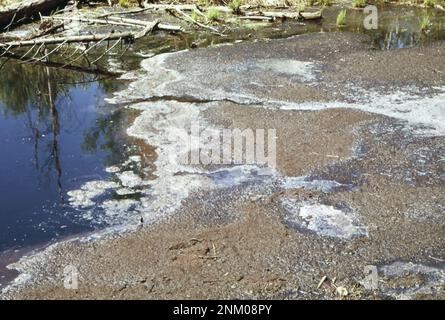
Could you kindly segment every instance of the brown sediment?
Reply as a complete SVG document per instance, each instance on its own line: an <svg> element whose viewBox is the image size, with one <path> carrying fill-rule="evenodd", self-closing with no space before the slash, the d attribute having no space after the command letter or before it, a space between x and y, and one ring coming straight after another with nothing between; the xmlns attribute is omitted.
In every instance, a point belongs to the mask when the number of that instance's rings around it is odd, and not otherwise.
<svg viewBox="0 0 445 320"><path fill-rule="evenodd" d="M275 129L277 136L276 140L277 168L280 173L286 176L302 176L310 173L315 169L336 162L349 156L353 153L352 149L357 138L354 129L378 118L374 115L358 111L339 109L331 109L318 112L306 111L290 111L265 109L253 106L240 106L228 103L223 103L219 107L206 110L202 114L213 123L229 128L238 128L242 130L247 128L264 129Z"/></svg>
<svg viewBox="0 0 445 320"><path fill-rule="evenodd" d="M133 232L110 236L95 242L65 242L51 249L48 255L29 263L27 268L35 277L23 286L5 293L6 298L130 299L192 298L336 298L335 287L344 285L348 290L348 298L375 298L396 297L393 288L404 290L408 287L435 288L431 295L440 298L441 282L435 278L444 268L439 261L445 257L445 218L443 208L445 201L443 182L445 141L443 136L419 136L407 130L403 123L392 118L350 109L330 109L318 111L292 111L220 101L200 114L207 122L221 128L277 128L277 171L283 176L310 176L325 180L336 181L349 187L328 192L298 188L287 188L277 182L269 184L259 182L222 189L196 191L183 201L176 215ZM298 59L323 59L324 66L322 76L340 83L345 79L331 71L343 52L346 60L353 81L361 74L361 79L372 83L381 79L387 86L412 83L443 84L443 78L428 67L430 63L424 59L412 58L414 65L407 83L396 77L401 65L376 64L374 72L365 60L370 53L357 35L332 35L338 40L346 41L348 48L326 35L312 35L295 40L241 44L236 48L223 47L185 53L176 62L184 73L198 59L205 61L217 58L212 64L221 65L235 59L260 59L272 57L275 51L284 60L298 51ZM293 214L282 204L285 199L301 203L318 204L349 209L368 233L347 239L323 236L301 225L297 227L286 222ZM385 266L398 261L435 266L429 273L399 274L377 291L368 291L359 283L364 277L363 268L368 265ZM330 100L322 91L301 85L293 88L284 101ZM79 287L76 291L63 288L63 268L71 264L79 269ZM213 77L207 87L231 85L232 77L214 77L220 67L214 65ZM430 55L438 48L408 49L415 57L417 51ZM243 88L262 99L261 89L250 90L247 85ZM405 294L427 297L428 293L414 290ZM397 58L398 52L392 51L381 59ZM330 279L317 288L318 283L325 275ZM431 70L420 72L416 79L414 70ZM264 78L264 85L273 82Z"/></svg>
<svg viewBox="0 0 445 320"><path fill-rule="evenodd" d="M290 146L308 141L315 148L318 139L289 132L292 123L305 123L315 129L318 122L329 124L332 119L340 129L325 133L324 144L335 143L339 131L347 138L349 151L328 163L321 158L313 160L302 158L294 163L285 162L280 168L283 172L296 167L298 173L317 173L327 179L342 180L341 171L354 170L366 176L366 181L353 189L329 194L301 189L266 188L262 191L244 187L195 195L184 202L176 216L147 228L95 243L62 243L51 254L51 259L40 265L45 275L24 290L19 291L11 297L30 299L40 298L95 299L149 299L260 298L306 298L337 297L334 286L328 281L317 290L317 283L325 275L348 288L350 298L385 298L385 291L372 295L357 283L363 278L363 266L370 264L380 265L394 261L429 261L429 256L444 257L445 240L444 235L445 222L440 214L434 220L413 219L404 215L407 209L419 203L434 207L444 202L443 188L437 181L427 186L409 186L405 182L382 176L376 165L395 169L402 161L404 149L396 150L387 158L387 152L379 137L362 135L369 147L365 157L349 158L350 148L354 141L354 128L365 130L378 121L378 117L350 110L330 110L319 112L285 112L282 119L279 111L275 111L226 105L217 113L206 111L208 118L220 123L222 117L233 120L233 125L269 125L275 121L282 125L283 133L279 134ZM360 237L345 242L292 228L282 219L287 214L280 203L283 198L295 198L301 201L314 201L329 204L346 203L358 212L360 220L369 230L369 237ZM62 271L67 264L79 268L80 282L78 290L68 290L63 287ZM390 289L398 284L423 285L417 281L422 275L401 276L393 279L388 285ZM338 167L336 171L324 170L331 164ZM293 155L295 150L291 148L284 152Z"/></svg>

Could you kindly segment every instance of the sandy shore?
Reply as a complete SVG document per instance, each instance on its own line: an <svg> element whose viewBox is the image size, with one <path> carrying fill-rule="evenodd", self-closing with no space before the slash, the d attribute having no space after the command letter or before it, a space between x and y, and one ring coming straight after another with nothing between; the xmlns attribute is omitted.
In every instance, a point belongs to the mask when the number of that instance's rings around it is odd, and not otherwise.
<svg viewBox="0 0 445 320"><path fill-rule="evenodd" d="M15 266L23 273L20 279L2 294L1 298L48 299L67 299L256 298L292 299L327 298L445 298L445 246L444 133L445 43L439 43L426 47L384 52L372 50L366 37L352 34L312 34L281 40L266 40L162 55L144 61L141 76L116 98L135 97L139 102L135 107L142 112L129 133L154 145L158 153L157 176L166 183L152 186L153 190L162 190L166 184L185 183L178 188L188 189L186 195L166 194L161 200L178 202L167 216L154 212L152 207L145 207L145 219L151 223L122 234L113 234L96 241L71 241L58 244L32 258L24 259ZM194 118L214 128L272 128L277 130L277 171L273 176L257 177L250 172L222 178L203 173L213 168L194 167L203 183L193 187L189 185L198 175L162 170L162 151L168 150L158 138L174 123ZM75 266L80 274L78 290L66 290L63 285L63 270L68 265ZM368 290L364 285L364 267L370 265L378 267L378 289ZM155 66L160 73L150 72ZM223 179L223 186L214 187Z"/></svg>

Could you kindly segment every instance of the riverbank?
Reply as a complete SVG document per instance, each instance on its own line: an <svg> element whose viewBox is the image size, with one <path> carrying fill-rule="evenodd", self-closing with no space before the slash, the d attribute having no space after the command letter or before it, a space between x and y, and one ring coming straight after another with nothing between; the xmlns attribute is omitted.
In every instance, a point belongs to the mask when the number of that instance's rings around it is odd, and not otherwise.
<svg viewBox="0 0 445 320"><path fill-rule="evenodd" d="M149 182L149 191L137 201L145 225L125 234L111 234L100 240L63 242L11 266L20 270L22 275L10 288L2 293L2 298L96 299L225 298L288 298L292 299L327 298L444 298L445 271L444 202L444 116L442 104L445 84L444 42L396 51L376 51L366 36L347 33L317 33L279 40L261 40L162 55L143 61L142 68L129 88L115 95L114 102L125 104L141 112L127 133L154 147L157 153L155 174L159 180ZM185 126L195 119L214 129L231 128L277 129L277 171L270 176L258 176L256 167L217 168L196 166L183 167L166 160L173 145L165 139L172 130ZM364 266L377 266L380 281L376 290L367 290L364 284ZM77 290L64 289L64 269L72 265L79 271L79 286ZM147 181L137 181L129 189L143 186ZM138 102L134 105L127 97L134 97ZM120 212L114 205L109 212Z"/></svg>

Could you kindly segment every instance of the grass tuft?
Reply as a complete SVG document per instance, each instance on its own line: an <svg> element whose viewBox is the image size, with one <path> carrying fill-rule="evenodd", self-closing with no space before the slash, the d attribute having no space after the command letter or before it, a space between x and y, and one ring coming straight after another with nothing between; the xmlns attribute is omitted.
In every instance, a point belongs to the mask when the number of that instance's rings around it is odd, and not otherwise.
<svg viewBox="0 0 445 320"><path fill-rule="evenodd" d="M336 25L338 26L342 26L346 25L346 19L347 11L344 9L342 9L337 16L336 21Z"/></svg>
<svg viewBox="0 0 445 320"><path fill-rule="evenodd" d="M240 14L241 12L241 10L242 0L231 0L228 5L228 6L232 11L235 14Z"/></svg>
<svg viewBox="0 0 445 320"><path fill-rule="evenodd" d="M220 19L220 12L215 8L209 8L206 13L206 17L208 21L216 21Z"/></svg>
<svg viewBox="0 0 445 320"><path fill-rule="evenodd" d="M351 0L351 3L354 7L358 8L362 8L366 6L366 0Z"/></svg>
<svg viewBox="0 0 445 320"><path fill-rule="evenodd" d="M421 18L420 23L420 28L422 31L426 31L430 29L431 23L431 21L428 15L425 15Z"/></svg>

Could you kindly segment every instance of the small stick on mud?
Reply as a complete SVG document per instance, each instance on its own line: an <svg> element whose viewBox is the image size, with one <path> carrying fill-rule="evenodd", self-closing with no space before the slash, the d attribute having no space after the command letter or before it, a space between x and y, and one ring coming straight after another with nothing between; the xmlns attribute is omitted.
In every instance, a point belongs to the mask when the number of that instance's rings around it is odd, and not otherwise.
<svg viewBox="0 0 445 320"><path fill-rule="evenodd" d="M320 289L320 288L325 281L326 281L327 277L328 276L323 276L321 280L320 281L317 286L317 290Z"/></svg>
<svg viewBox="0 0 445 320"><path fill-rule="evenodd" d="M240 16L239 19L246 20L254 20L269 21L271 22L275 20L275 18L274 17L262 16L251 16L247 15L249 16Z"/></svg>

